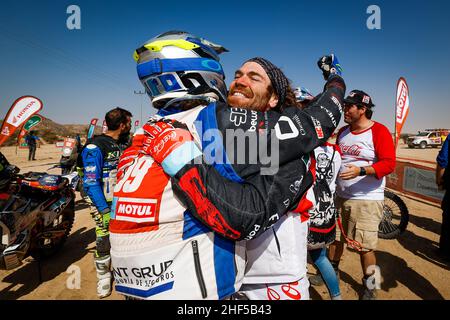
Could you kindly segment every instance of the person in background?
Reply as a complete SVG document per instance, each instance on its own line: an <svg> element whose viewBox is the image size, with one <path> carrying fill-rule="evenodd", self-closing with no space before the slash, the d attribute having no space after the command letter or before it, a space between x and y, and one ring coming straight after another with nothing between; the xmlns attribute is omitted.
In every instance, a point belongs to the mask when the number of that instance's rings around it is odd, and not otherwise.
<svg viewBox="0 0 450 320"><path fill-rule="evenodd" d="M436 181L438 186L440 190L445 190L445 194L443 199L441 203L442 213L442 219L441 232L439 244L439 249L440 253L445 259L450 260L450 191L450 178L449 159L449 149L450 143L449 139L446 139L438 155L436 160L437 164L436 169Z"/></svg>
<svg viewBox="0 0 450 320"><path fill-rule="evenodd" d="M25 140L28 146L29 150L28 162L29 161L36 160L35 157L36 149L38 141L39 141L40 144L40 139L39 137L34 134L36 134L35 131L31 131L25 136Z"/></svg>
<svg viewBox="0 0 450 320"><path fill-rule="evenodd" d="M312 198L313 206L307 214L309 223L307 241L308 252L315 266L319 270L319 274L309 277L309 282L314 286L323 284L325 282L332 300L342 300L339 285L339 280L327 256L327 246L335 241L336 231L336 219L338 214L335 205L336 180L341 166L341 152L338 146L328 142L314 149L315 169L315 181L311 189L313 194ZM294 92L298 102L302 108L307 106L315 97L304 87L299 87Z"/></svg>
<svg viewBox="0 0 450 320"><path fill-rule="evenodd" d="M359 251L363 277L364 294L360 297L364 300L376 300L376 288L380 285L376 283L380 278L376 264L375 250L378 242L378 227L383 215L385 176L391 173L395 168L395 151L392 136L388 129L382 124L372 120L373 108L372 98L362 90L352 90L344 101L344 120L348 125L339 130L336 141L342 152L342 165L337 182L337 196L336 203L341 215L343 230L347 235L347 239L337 230L336 241L330 246L329 257L337 273L340 259L343 253L344 240L355 241L361 244Z"/></svg>
<svg viewBox="0 0 450 320"><path fill-rule="evenodd" d="M116 183L117 167L120 156L123 150L119 147L119 140L130 133L132 114L126 110L118 107L106 113L105 118L108 129L105 134L98 135L89 140L83 148L81 154L83 173L83 187L87 195L86 201L91 205L91 214L96 224L96 247L94 258L98 281L97 284L97 294L100 299L111 295L112 275L110 269L111 264L109 234L109 224L113 191Z"/></svg>

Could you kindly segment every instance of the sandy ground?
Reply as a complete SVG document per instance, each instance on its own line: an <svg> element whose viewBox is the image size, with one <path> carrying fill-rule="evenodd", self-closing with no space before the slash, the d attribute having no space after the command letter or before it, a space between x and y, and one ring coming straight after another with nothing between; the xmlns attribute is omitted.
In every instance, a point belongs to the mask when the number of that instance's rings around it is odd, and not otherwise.
<svg viewBox="0 0 450 320"><path fill-rule="evenodd" d="M408 230L396 240L380 240L379 249L377 253L378 264L381 269L382 280L379 299L422 299L427 300L450 299L450 263L440 259L436 252L438 244L442 215L438 207L403 197L411 214ZM93 262L93 252L95 244L94 226L87 209L77 196L76 217L72 231L62 251L51 258L40 263L29 257L20 268L9 271L0 271L0 300L9 299L96 299L96 280ZM45 171L59 160L60 151L52 145L43 145L36 153L37 161L27 162L27 150L19 150L17 156L14 147L7 147L0 149L10 161L20 167L22 173L30 171ZM341 263L341 290L344 299L357 299L360 291L362 274L357 253L346 250ZM439 149L411 150L400 144L397 154L402 157L434 161ZM325 285L310 289L312 299L329 299ZM114 293L106 299L122 299L120 295ZM80 285L77 289L75 278L80 275ZM314 267L309 266L310 273L315 273Z"/></svg>

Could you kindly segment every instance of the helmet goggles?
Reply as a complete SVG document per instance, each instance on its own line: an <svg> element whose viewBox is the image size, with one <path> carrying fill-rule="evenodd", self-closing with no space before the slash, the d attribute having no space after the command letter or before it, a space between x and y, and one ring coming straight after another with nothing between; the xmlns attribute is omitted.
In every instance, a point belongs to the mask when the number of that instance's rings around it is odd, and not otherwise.
<svg viewBox="0 0 450 320"><path fill-rule="evenodd" d="M169 72L192 71L206 71L218 73L224 77L225 76L222 67L220 63L215 60L211 59L203 58L191 58L169 59L159 59L157 58L152 60L138 64L137 69L138 75L141 80L147 77Z"/></svg>

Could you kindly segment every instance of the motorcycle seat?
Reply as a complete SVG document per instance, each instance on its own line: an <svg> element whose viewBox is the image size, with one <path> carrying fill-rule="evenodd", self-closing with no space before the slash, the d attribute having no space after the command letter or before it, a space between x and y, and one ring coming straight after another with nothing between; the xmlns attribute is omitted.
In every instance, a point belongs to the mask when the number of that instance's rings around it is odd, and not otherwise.
<svg viewBox="0 0 450 320"><path fill-rule="evenodd" d="M28 172L28 173L23 174L24 180L29 181L37 181L42 177L48 174L44 172Z"/></svg>
<svg viewBox="0 0 450 320"><path fill-rule="evenodd" d="M54 175L45 173L31 172L26 174L22 180L21 183L28 186L45 190L52 191L61 190L69 183L68 179L59 175Z"/></svg>

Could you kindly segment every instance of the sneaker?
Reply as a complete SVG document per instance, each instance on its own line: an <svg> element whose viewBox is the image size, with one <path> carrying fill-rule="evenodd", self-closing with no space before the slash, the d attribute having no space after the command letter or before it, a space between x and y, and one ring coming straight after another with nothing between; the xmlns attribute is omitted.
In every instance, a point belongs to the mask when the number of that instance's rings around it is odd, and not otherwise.
<svg viewBox="0 0 450 320"><path fill-rule="evenodd" d="M324 285L324 281L323 278L319 272L318 274L314 275L313 275L307 278L312 286L320 286Z"/></svg>

